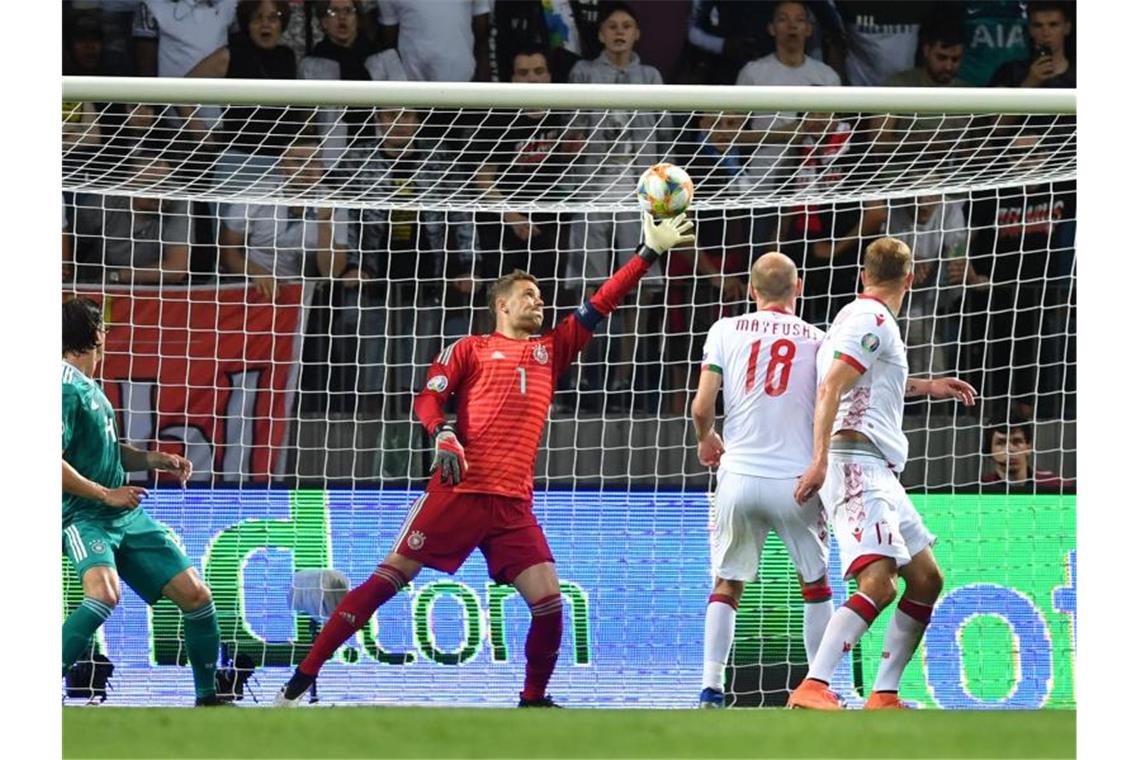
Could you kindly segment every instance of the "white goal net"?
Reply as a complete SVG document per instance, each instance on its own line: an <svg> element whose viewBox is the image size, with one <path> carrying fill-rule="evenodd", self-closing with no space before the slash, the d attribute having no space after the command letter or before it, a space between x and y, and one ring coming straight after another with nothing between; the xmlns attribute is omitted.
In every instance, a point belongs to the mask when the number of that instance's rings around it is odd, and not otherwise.
<svg viewBox="0 0 1140 760"><path fill-rule="evenodd" d="M518 267L539 277L548 327L575 309L640 243L635 180L650 165L665 160L684 167L695 181L696 246L662 258L559 382L535 473L535 512L554 550L568 603L566 634L551 692L577 706L686 706L699 692L705 600L710 590L706 525L715 475L698 464L687 415L706 331L718 317L748 312L747 270L760 253L779 249L796 260L806 283L799 314L822 328L856 292L861 251L883 233L903 238L915 252L916 282L900 316L914 374L964 376L982 393L976 409L923 401L906 407L912 457L902 478L935 534L948 582L923 649L906 674L904 689L928 704L949 707L1071 706L1075 567L1075 109L1064 93L975 93L968 99L910 91L787 88L779 95L746 88L389 85L196 83L68 80L63 113L63 296L98 300L110 327L102 379L125 441L185 454L196 468L188 490L159 479L146 509L172 529L213 588L228 661L246 655L257 669L246 699L268 698L306 651L320 622L291 604L294 573L331 567L360 583L387 551L426 477L431 445L411 409L429 362L444 346L465 335L493 329L484 294L490 281ZM512 589L492 585L477 559L452 578L426 570L321 672L321 701L507 705L519 687L528 610ZM806 671L798 587L786 554L773 538L742 603L727 683L731 705L779 705ZM116 664L112 700L121 704L185 702L189 681L176 611L127 595L94 644ZM841 686L852 696L873 679L881 639L871 634L840 671ZM77 603L79 590L65 561L65 605ZM830 573L837 603L847 594L835 560Z"/></svg>

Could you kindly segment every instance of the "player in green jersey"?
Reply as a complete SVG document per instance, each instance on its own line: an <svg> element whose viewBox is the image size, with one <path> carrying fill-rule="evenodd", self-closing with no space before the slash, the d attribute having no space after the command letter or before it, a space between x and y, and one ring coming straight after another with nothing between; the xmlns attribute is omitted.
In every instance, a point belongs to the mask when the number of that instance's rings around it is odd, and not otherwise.
<svg viewBox="0 0 1140 760"><path fill-rule="evenodd" d="M139 450L118 441L112 406L93 378L102 356L106 332L98 304L82 297L63 304L62 359L62 428L63 548L77 570L85 598L63 624L63 669L64 675L89 645L94 632L107 620L120 598L120 577L151 606L165 595L182 610L187 652L193 673L197 706L225 704L216 694L215 675L220 636L212 595L171 533L138 505L148 491L125 483L125 471L159 470L175 473L184 485L192 473L191 462L179 455Z"/></svg>

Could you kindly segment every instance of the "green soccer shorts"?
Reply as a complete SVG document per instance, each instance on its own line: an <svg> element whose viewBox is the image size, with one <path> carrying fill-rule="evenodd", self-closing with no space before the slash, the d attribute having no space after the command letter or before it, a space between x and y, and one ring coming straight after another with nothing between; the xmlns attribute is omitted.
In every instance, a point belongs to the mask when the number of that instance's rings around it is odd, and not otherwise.
<svg viewBox="0 0 1140 760"><path fill-rule="evenodd" d="M143 600L152 605L160 599L162 590L173 578L193 564L180 547L170 530L154 519L140 507L127 519L114 521L78 519L63 529L63 548L75 568L80 581L89 568L97 566L108 566L115 569L122 580L134 590Z"/></svg>

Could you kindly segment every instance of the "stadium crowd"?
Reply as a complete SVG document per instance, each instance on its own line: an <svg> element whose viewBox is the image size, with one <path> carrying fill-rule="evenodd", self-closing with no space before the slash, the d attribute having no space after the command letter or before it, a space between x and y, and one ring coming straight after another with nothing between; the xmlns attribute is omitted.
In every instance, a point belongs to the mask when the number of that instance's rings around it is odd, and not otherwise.
<svg viewBox="0 0 1140 760"><path fill-rule="evenodd" d="M70 1L64 10L64 75L294 79L967 87L1075 87L1075 2L829 2L517 0L360 1L210 0ZM954 196L699 212L697 246L670 256L651 274L593 353L557 396L557 410L682 413L705 330L719 315L748 310L747 271L759 253L779 247L805 271L804 318L823 326L853 292L865 242L885 232L909 242L916 260L916 287L903 314L913 372L959 374L984 392L990 415L1074 420L1075 298L1074 281L1075 183L1049 184ZM544 299L559 311L575 307L636 246L640 223L635 214L500 213L267 206L96 196L64 197L64 282L170 284L247 277L262 296L272 299L278 280L310 276L321 283L305 346L302 411L402 413L438 344L486 327L482 287L504 272L523 267L540 278ZM440 126L428 112L318 109L306 120L284 107L248 106L196 111L110 104L64 122L66 150L115 151L153 172L173 171L181 151L211 151L212 183L241 193L251 168L273 173L297 191L369 175L394 194L419 192L416 166L448 157L429 143L435 138L472 146L450 157L490 201L529 185L540 193L555 167L603 161L590 172L625 177L630 189L643 168L665 158L686 167L697 185L756 187L756 183L842 182L853 167L915 155L951 138L964 125L950 117L929 128L903 116L818 118L790 113L674 115L673 140L647 115L608 111L570 122L558 113L491 115L476 123ZM1028 121L995 132L1007 161L1036 156L1048 130ZM213 127L191 128L198 119L217 121Z"/></svg>

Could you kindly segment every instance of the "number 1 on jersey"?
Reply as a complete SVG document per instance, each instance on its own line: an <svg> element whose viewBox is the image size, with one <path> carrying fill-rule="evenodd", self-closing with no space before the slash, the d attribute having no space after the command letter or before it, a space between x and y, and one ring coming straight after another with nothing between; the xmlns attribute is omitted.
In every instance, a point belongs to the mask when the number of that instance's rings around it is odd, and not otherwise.
<svg viewBox="0 0 1140 760"><path fill-rule="evenodd" d="M791 365L796 353L796 344L792 341L785 339L779 339L773 343L770 353L770 359L765 372L764 392L770 396L781 396L787 389L790 378ZM761 349L762 339L758 339L751 344L745 379L745 392L751 392L755 384L756 372L759 354Z"/></svg>
<svg viewBox="0 0 1140 760"><path fill-rule="evenodd" d="M519 373L519 377L520 393L525 396L526 392L526 372L525 367L516 367L516 371Z"/></svg>

